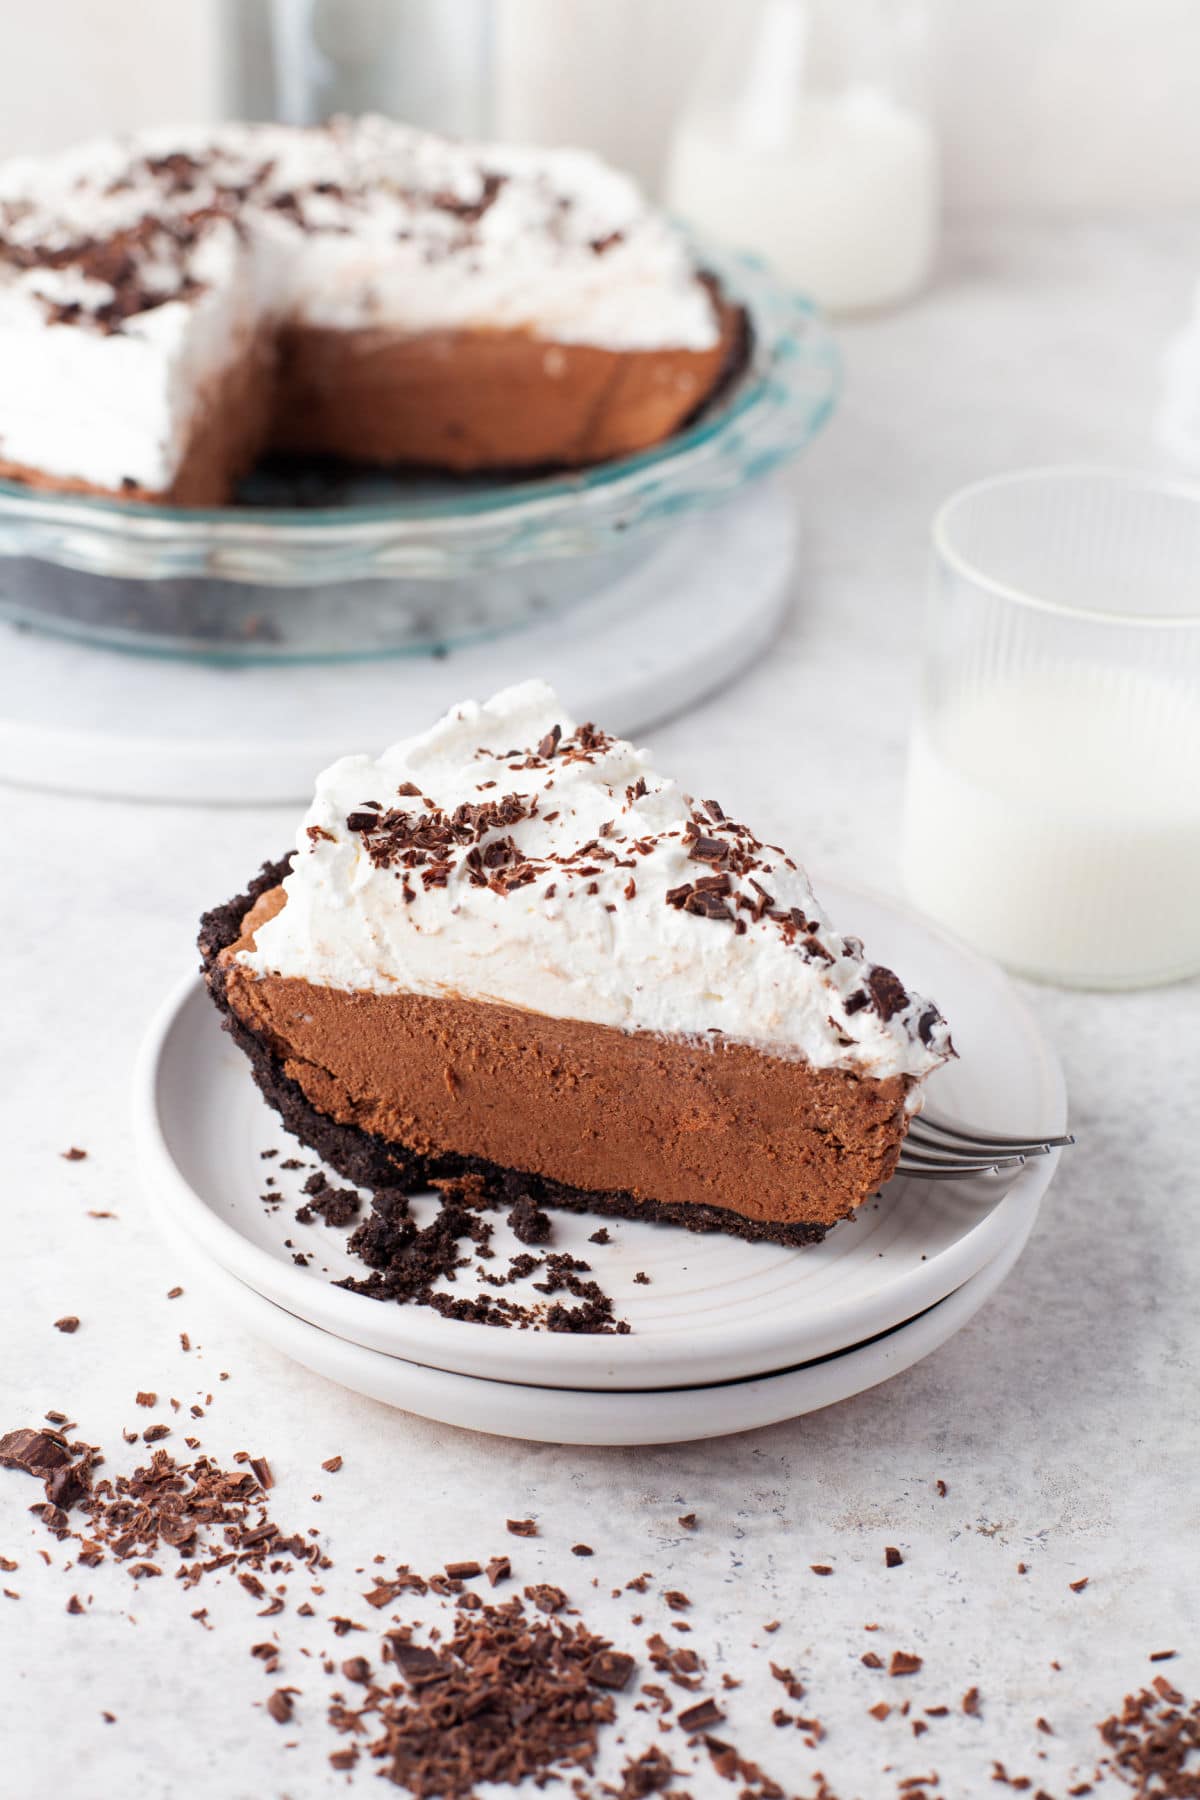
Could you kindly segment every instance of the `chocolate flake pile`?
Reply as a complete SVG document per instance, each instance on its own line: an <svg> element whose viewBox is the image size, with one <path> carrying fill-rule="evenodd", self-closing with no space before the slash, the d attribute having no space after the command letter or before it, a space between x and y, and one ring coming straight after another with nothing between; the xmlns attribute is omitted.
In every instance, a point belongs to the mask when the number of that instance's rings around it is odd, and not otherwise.
<svg viewBox="0 0 1200 1800"><path fill-rule="evenodd" d="M254 1598L266 1601L266 1613L282 1610L282 1600L269 1596L258 1574L270 1563L275 1573L301 1565L309 1570L329 1565L312 1539L282 1531L266 1514L265 1496L273 1481L267 1461L242 1454L240 1468L225 1471L205 1455L181 1464L165 1450L154 1450L150 1463L113 1479L94 1479L104 1459L97 1447L69 1440L61 1430L22 1428L0 1437L0 1466L19 1469L44 1483L45 1500L31 1508L58 1540L75 1539L80 1546L76 1561L91 1568L111 1559L125 1566L136 1581L164 1575L156 1558L173 1549L180 1559L175 1574L189 1589L213 1571L234 1566L240 1582ZM72 1511L86 1522L72 1527Z"/></svg>
<svg viewBox="0 0 1200 1800"><path fill-rule="evenodd" d="M355 1709L336 1701L329 1715L336 1728L359 1739L368 1730L374 1733L362 1747L392 1781L418 1795L469 1796L483 1780L515 1784L529 1775L541 1784L555 1772L592 1768L601 1727L612 1722L616 1713L603 1663L599 1683L591 1672L612 1646L579 1623L553 1615L531 1619L519 1596L493 1606L469 1594L460 1597L452 1635L435 1648L417 1645L406 1631L387 1634L383 1654L403 1679L386 1687L371 1683Z"/></svg>
<svg viewBox="0 0 1200 1800"><path fill-rule="evenodd" d="M1188 1703L1183 1695L1160 1674L1149 1687L1126 1697L1121 1710L1097 1727L1109 1753L1104 1764L1140 1796L1154 1796L1156 1800L1200 1800L1200 1702Z"/></svg>

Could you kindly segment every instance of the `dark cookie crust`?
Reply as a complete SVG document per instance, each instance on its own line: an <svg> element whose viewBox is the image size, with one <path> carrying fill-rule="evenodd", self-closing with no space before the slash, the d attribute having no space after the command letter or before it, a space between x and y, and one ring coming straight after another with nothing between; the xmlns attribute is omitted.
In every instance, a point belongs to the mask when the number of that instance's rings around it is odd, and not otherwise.
<svg viewBox="0 0 1200 1800"><path fill-rule="evenodd" d="M698 1204L672 1204L638 1199L628 1192L578 1190L542 1176L455 1154L425 1157L360 1128L341 1125L319 1112L284 1071L279 1058L232 1013L226 997L224 973L217 960L221 951L238 938L245 917L261 895L279 884L290 869L291 855L264 866L245 893L203 915L198 940L203 970L212 998L224 1016L224 1026L250 1061L255 1082L269 1104L279 1113L286 1130L315 1152L343 1178L366 1189L411 1192L427 1189L434 1180L470 1175L481 1181L480 1197L495 1207L510 1207L528 1197L535 1205L671 1225L697 1232L718 1232L745 1240L774 1242L794 1246L819 1242L828 1228L810 1223L765 1224L721 1208Z"/></svg>

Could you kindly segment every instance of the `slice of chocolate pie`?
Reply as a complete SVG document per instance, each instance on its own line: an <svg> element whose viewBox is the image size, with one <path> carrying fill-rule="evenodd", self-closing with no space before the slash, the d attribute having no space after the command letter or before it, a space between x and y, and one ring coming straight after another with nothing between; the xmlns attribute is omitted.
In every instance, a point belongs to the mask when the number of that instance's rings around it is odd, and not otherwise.
<svg viewBox="0 0 1200 1800"><path fill-rule="evenodd" d="M245 895L205 916L200 941L210 990L286 1127L351 1181L408 1192L438 1178L472 1174L476 1191L499 1204L527 1194L540 1203L796 1243L817 1240L891 1175L924 1077L954 1053L941 1014L827 924L798 865L708 800L695 802L653 771L643 753L589 725L574 726L546 685L532 682L454 710L432 729L373 758L347 757L322 774L292 857L264 870Z"/></svg>

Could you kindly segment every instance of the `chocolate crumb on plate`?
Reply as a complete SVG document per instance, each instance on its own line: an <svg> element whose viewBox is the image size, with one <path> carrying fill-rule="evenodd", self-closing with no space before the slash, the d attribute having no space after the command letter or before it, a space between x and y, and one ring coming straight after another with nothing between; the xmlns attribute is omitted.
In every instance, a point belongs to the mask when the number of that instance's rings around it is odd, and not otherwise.
<svg viewBox="0 0 1200 1800"><path fill-rule="evenodd" d="M507 1222L520 1242L530 1245L539 1245L549 1242L552 1235L552 1227L549 1215L540 1209L530 1195L522 1195L507 1214Z"/></svg>

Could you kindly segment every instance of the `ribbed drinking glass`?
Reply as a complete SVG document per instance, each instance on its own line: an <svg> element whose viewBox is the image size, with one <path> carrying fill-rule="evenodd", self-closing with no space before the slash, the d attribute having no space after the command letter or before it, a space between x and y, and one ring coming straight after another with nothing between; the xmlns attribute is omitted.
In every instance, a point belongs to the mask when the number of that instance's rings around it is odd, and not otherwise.
<svg viewBox="0 0 1200 1800"><path fill-rule="evenodd" d="M967 940L1017 972L1069 986L1117 988L1171 981L1200 971L1200 489L1164 480L1092 469L1054 468L1010 474L964 489L935 518L927 632L918 705L910 747L901 872L912 899Z"/></svg>

